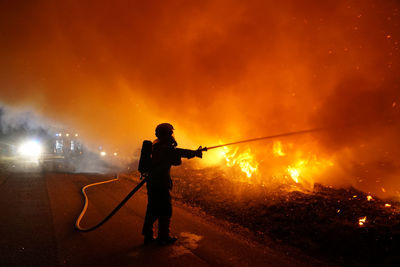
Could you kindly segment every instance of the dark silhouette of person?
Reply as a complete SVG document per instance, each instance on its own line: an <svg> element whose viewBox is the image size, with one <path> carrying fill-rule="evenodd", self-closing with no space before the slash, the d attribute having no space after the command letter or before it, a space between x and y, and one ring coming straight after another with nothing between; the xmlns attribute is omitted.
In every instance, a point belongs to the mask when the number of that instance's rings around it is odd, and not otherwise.
<svg viewBox="0 0 400 267"><path fill-rule="evenodd" d="M177 143L173 135L173 126L168 123L163 123L156 126L155 134L157 138L152 144L151 165L148 177L147 184L148 203L142 233L144 236L144 244L147 245L152 243L157 240L160 245L171 244L175 242L177 238L170 235L170 224L172 213L172 208L170 191L172 188L172 182L170 174L171 166L177 166L181 164L181 157L185 158L202 157L202 151L201 147L197 150L177 149ZM154 240L153 233L153 225L158 218L158 237Z"/></svg>

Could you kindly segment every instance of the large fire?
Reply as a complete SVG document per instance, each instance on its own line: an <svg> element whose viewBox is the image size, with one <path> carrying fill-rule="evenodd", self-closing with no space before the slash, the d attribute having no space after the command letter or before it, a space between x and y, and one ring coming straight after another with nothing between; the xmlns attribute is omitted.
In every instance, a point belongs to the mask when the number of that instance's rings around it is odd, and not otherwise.
<svg viewBox="0 0 400 267"><path fill-rule="evenodd" d="M248 178L252 177L252 175L256 172L258 167L258 163L254 160L254 156L249 149L242 153L238 153L238 148L232 150L227 147L223 147L224 151L222 153L226 161L227 166L230 167L235 166L235 165L239 166L242 172L245 173Z"/></svg>
<svg viewBox="0 0 400 267"><path fill-rule="evenodd" d="M258 181L264 184L271 176L273 181L283 184L291 184L298 187L298 189L312 189L314 182L314 178L320 175L334 164L332 160L321 158L310 152L305 154L301 149L296 149L295 145L291 143L285 144L280 141L274 141L272 146L267 146L273 150L266 154L264 149L260 146L252 151L249 147L242 152L238 147L233 148L227 147L223 147L221 153L227 167L236 168L242 172L243 176L247 177L246 181L253 182Z"/></svg>

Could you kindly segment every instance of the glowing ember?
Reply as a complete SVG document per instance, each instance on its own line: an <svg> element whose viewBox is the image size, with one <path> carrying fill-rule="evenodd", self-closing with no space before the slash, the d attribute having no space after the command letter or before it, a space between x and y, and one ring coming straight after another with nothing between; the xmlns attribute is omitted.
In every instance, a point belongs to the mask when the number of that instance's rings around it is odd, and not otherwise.
<svg viewBox="0 0 400 267"><path fill-rule="evenodd" d="M280 141L275 141L273 144L273 153L275 157L281 157L287 155L283 152L282 148L282 145Z"/></svg>
<svg viewBox="0 0 400 267"><path fill-rule="evenodd" d="M369 195L366 197L368 201L374 200L372 199L374 198L370 195Z"/></svg>
<svg viewBox="0 0 400 267"><path fill-rule="evenodd" d="M238 154L238 148L237 148L232 152L229 148L225 147L224 146L224 150L223 155L226 161L228 167L239 166L242 172L244 172L249 179L255 172L256 172L258 167L258 163L254 160L254 156L251 153L250 149L247 149L245 152Z"/></svg>
<svg viewBox="0 0 400 267"><path fill-rule="evenodd" d="M386 193L386 189L385 188L381 188L381 191L384 193Z"/></svg>
<svg viewBox="0 0 400 267"><path fill-rule="evenodd" d="M366 222L366 216L359 218L359 226L363 226Z"/></svg>
<svg viewBox="0 0 400 267"><path fill-rule="evenodd" d="M386 207L391 207L391 204L386 203L385 206Z"/></svg>

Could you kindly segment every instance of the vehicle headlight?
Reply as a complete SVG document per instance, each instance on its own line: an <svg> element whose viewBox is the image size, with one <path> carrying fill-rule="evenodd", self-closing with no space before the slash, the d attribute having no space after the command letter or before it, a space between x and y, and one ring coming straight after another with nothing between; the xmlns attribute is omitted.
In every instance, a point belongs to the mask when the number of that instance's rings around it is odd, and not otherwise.
<svg viewBox="0 0 400 267"><path fill-rule="evenodd" d="M35 141L31 140L33 141L28 141L20 144L18 148L18 152L21 156L28 157L36 158L40 156L42 152L42 148L39 142L37 141Z"/></svg>

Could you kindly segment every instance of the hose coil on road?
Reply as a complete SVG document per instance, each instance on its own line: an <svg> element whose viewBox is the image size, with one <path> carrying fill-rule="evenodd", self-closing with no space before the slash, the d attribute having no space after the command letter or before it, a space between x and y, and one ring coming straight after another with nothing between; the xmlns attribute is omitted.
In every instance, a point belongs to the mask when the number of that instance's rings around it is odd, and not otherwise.
<svg viewBox="0 0 400 267"><path fill-rule="evenodd" d="M101 221L97 224L93 226L88 228L84 228L80 226L80 223L83 217L87 210L89 201L86 192L85 192L87 188L94 186L112 182L119 180L118 176L117 174L117 178L112 179L100 182L89 184L85 186L81 189L81 191L84 197L84 206L75 223L75 226L76 230L83 232L88 232L92 231L96 229L102 225L107 221L126 203L143 185L147 180L146 176L118 205L114 208L109 215L108 215Z"/></svg>

